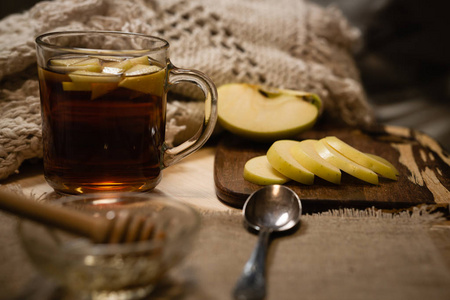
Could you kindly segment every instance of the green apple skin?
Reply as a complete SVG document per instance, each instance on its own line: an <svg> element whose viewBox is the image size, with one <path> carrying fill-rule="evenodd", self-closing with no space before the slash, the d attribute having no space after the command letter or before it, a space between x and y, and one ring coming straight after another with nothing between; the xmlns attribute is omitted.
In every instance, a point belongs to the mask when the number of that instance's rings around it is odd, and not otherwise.
<svg viewBox="0 0 450 300"><path fill-rule="evenodd" d="M291 179L306 185L312 185L314 182L314 174L301 165L292 155L290 151L292 147L299 143L298 141L290 140L280 140L275 142L274 142L267 152L267 158L272 167L279 172L285 176Z"/></svg>
<svg viewBox="0 0 450 300"><path fill-rule="evenodd" d="M376 173L369 169L358 164L344 156L326 144L323 140L318 140L314 146L317 153L324 159L348 174L366 182L376 185L378 184L378 177Z"/></svg>
<svg viewBox="0 0 450 300"><path fill-rule="evenodd" d="M260 185L283 184L290 180L289 179L274 169L269 162L266 155L262 155L253 158L247 161L244 167L243 175L244 179L255 184Z"/></svg>
<svg viewBox="0 0 450 300"><path fill-rule="evenodd" d="M379 157L378 159L367 155L364 153L358 150L334 136L330 136L322 139L322 141L344 156L353 161L377 173L382 176L393 180L397 180L398 172L396 168L385 160Z"/></svg>
<svg viewBox="0 0 450 300"><path fill-rule="evenodd" d="M325 180L335 184L340 184L341 177L341 173L339 169L335 166L321 157L315 150L315 145L317 142L317 140L307 139L309 140L304 140L293 146L290 151L293 157L303 166L308 170L317 176Z"/></svg>
<svg viewBox="0 0 450 300"><path fill-rule="evenodd" d="M390 178L395 180L399 179L396 177L399 176L400 173L399 172L393 164L384 158L374 154L368 153L364 153L368 156L374 159L379 161L384 164L385 164L390 167L392 171L395 175L395 178Z"/></svg>
<svg viewBox="0 0 450 300"><path fill-rule="evenodd" d="M294 137L300 133L312 128L318 119L322 105L320 99L316 96L308 96L304 94L298 95L285 92L272 93L270 94L262 90L260 86L247 84L228 84L218 87L218 119L221 126L227 130L235 134L255 141L264 142L271 142L282 139L289 139Z"/></svg>

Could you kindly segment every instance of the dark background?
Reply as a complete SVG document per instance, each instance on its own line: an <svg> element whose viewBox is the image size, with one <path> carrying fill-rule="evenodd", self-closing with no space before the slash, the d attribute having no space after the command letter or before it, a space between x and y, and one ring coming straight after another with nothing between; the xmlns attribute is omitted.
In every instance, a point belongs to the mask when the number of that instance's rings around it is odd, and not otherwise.
<svg viewBox="0 0 450 300"><path fill-rule="evenodd" d="M434 0L313 0L323 6L334 5L340 8L351 23L361 30L363 37L362 47L357 51L355 58L361 73L361 77L371 103L375 109L378 119L381 123L403 126L417 129L428 134L440 142L446 149L450 150L450 45L449 37L450 23L450 6L446 1ZM0 19L12 13L21 12L33 6L38 0L0 0Z"/></svg>
<svg viewBox="0 0 450 300"><path fill-rule="evenodd" d="M432 0L315 0L315 2L325 5L333 4L338 6L352 23L361 30L363 37L363 46L357 53L355 58L361 73L362 80L370 101L376 110L379 121L386 124L391 124L415 128L428 134L438 140L448 151L450 148L450 18L448 1Z"/></svg>

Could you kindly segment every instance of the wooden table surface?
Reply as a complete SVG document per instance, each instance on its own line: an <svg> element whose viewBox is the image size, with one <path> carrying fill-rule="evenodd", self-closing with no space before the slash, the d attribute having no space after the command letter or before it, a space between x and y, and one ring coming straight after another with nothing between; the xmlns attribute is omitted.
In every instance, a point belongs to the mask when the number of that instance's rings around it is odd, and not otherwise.
<svg viewBox="0 0 450 300"><path fill-rule="evenodd" d="M162 179L160 183L154 191L164 197L170 197L190 204L200 210L211 211L224 211L237 210L217 200L215 192L213 175L215 146L206 146L180 162L164 170ZM17 186L27 195L33 194L34 197L39 197L47 193L52 193L53 189L46 183L42 170L42 163L35 165L25 165L18 174L12 176L5 181L0 186Z"/></svg>

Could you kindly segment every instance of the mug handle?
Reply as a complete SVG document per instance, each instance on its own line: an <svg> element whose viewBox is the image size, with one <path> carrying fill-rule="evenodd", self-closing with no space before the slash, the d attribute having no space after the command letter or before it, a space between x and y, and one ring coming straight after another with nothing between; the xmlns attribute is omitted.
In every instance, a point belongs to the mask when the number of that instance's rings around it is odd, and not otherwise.
<svg viewBox="0 0 450 300"><path fill-rule="evenodd" d="M182 82L187 82L197 85L202 91L205 97L205 112L203 121L198 131L192 137L176 147L168 147L164 144L163 154L162 169L166 168L176 163L187 156L193 153L203 146L211 135L214 129L217 119L217 91L213 82L204 74L196 70L184 69L178 68L170 64L168 75L168 85L175 85Z"/></svg>

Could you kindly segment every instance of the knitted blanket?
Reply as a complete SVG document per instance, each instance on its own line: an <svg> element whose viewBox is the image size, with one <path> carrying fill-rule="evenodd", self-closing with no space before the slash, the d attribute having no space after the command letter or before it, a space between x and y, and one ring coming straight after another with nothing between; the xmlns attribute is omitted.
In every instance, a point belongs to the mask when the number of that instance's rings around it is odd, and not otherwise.
<svg viewBox="0 0 450 300"><path fill-rule="evenodd" d="M323 8L305 1L297 0L260 1L224 0L211 1L205 0L56 0L41 2L26 12L9 16L0 21L0 179L4 179L16 171L24 160L42 156L39 92L37 77L34 38L39 34L50 31L77 30L109 30L135 32L159 36L168 40L171 45L171 59L175 66L198 69L209 75L217 86L231 82L242 82L309 91L319 94L325 104L324 119L331 122L343 122L352 126L363 126L374 122L373 114L366 100L351 53L359 38L359 32L351 27L339 11L334 7ZM170 103L168 109L167 139L169 143L188 126L192 109L188 104Z"/></svg>

